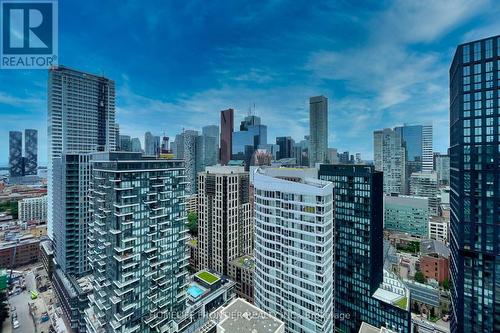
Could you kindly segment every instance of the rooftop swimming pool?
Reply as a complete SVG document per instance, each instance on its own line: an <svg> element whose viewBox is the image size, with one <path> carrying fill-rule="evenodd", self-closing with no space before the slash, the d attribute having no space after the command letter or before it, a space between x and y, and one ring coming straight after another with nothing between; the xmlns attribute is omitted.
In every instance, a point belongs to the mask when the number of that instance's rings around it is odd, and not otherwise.
<svg viewBox="0 0 500 333"><path fill-rule="evenodd" d="M200 297L204 292L205 290L201 287L196 284L191 284L187 291L190 296L196 299Z"/></svg>

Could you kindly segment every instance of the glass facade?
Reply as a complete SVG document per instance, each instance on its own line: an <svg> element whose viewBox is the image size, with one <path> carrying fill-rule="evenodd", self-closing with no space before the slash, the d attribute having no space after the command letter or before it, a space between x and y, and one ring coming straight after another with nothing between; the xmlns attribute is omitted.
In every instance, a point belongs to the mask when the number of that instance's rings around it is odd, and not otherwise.
<svg viewBox="0 0 500 333"><path fill-rule="evenodd" d="M336 248L334 265L335 269L335 301L334 305L335 313L335 329L339 332L357 332L363 322L379 327L387 327L397 331L410 332L410 312L396 305L379 299L374 296L383 282L384 277L383 264L383 186L382 172L375 171L374 166L362 165L321 165L318 175L320 179L333 182L334 190L334 211Z"/></svg>
<svg viewBox="0 0 500 333"><path fill-rule="evenodd" d="M23 170L22 143L22 132L16 131L10 131L9 134L9 175L12 177L18 177L23 176Z"/></svg>
<svg viewBox="0 0 500 333"><path fill-rule="evenodd" d="M185 182L184 166L182 160L167 160L142 158L140 153L120 153L95 154L92 158L92 179L90 196L92 219L89 236L89 258L92 269L93 294L89 296L89 308L84 312L88 332L172 332L177 325L174 321L183 319L186 303L188 254L186 244L187 238L185 199Z"/></svg>
<svg viewBox="0 0 500 333"><path fill-rule="evenodd" d="M451 328L451 332L500 332L500 219L499 215L500 197L500 36L458 45L450 70L450 172L451 238L450 242L451 258L450 268L452 284L451 293L453 313Z"/></svg>
<svg viewBox="0 0 500 333"><path fill-rule="evenodd" d="M261 125L259 116L247 116L240 126L240 131L232 133L232 160L244 160L247 171L250 164L251 158L254 152L258 147L260 145L267 145L267 126Z"/></svg>
<svg viewBox="0 0 500 333"><path fill-rule="evenodd" d="M25 144L24 175L37 175L37 151L38 147L37 136L37 130L33 129L25 129Z"/></svg>

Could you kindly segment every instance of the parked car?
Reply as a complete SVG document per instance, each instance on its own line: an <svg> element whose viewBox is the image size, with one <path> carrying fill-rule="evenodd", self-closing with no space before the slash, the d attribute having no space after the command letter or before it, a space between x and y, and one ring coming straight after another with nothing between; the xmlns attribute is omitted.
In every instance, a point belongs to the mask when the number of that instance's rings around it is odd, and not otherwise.
<svg viewBox="0 0 500 333"><path fill-rule="evenodd" d="M13 328L16 329L20 327L20 324L18 320L14 320L13 323Z"/></svg>

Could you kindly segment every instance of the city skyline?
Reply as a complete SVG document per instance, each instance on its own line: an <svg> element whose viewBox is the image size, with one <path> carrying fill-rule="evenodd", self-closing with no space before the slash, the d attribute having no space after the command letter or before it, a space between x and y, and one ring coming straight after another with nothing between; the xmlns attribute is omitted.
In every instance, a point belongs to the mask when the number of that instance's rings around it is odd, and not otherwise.
<svg viewBox="0 0 500 333"><path fill-rule="evenodd" d="M223 11L220 4L193 4L188 8L178 5L140 7L138 3L128 3L117 9L117 25L100 27L109 35L120 31L120 38L95 40L96 29L90 27L84 31L79 28L82 22L89 19L104 20L108 5L95 6L91 3L60 3L61 44L59 60L61 64L109 77L117 82L117 121L121 126L121 133L142 139L146 130L158 135L165 132L172 137L183 129L199 129L206 124L218 124L220 109L235 108L235 124L245 117L250 106L256 103L255 113L269 126L269 138L291 135L294 140L300 140L308 131L308 97L322 94L330 98L329 147L358 152L370 160L372 155L371 135L364 135L378 128L393 127L405 123L423 123L431 120L435 128L434 149L445 153L448 146L447 74L455 46L465 41L497 34L500 27L493 21L500 8L491 1L470 2L464 0L459 6L445 2L435 3L388 2L378 5L365 5L361 11L349 4L333 5L296 2L286 5L276 2L265 5L233 5ZM46 95L46 71L1 71L0 80L5 84L0 87L0 114L5 120L0 132L1 140L8 140L8 131L34 127L39 133L39 165L47 165ZM230 26L236 35L222 32L222 26L208 18L219 11L231 18L224 22L224 29ZM140 55L119 53L124 60L116 64L117 51L122 44L130 44L131 49L140 48ZM176 24L193 12L205 13L191 24ZM299 12L302 16L290 25L268 24L273 21L282 22ZM0 165L8 165L8 147L0 147ZM311 26L312 21L334 17L320 29ZM410 33L384 34L388 30L398 30L403 23ZM295 60L282 61L282 54L293 54ZM240 39L234 36L249 31L253 32ZM207 21L213 23L208 32L204 28ZM175 11L178 17L169 17L168 11ZM134 28L127 27L132 14ZM289 112L294 112L296 117L288 117ZM483 13L482 20L473 20ZM284 52L274 52L276 47ZM374 61L379 66L369 66ZM184 64L191 64L188 71Z"/></svg>

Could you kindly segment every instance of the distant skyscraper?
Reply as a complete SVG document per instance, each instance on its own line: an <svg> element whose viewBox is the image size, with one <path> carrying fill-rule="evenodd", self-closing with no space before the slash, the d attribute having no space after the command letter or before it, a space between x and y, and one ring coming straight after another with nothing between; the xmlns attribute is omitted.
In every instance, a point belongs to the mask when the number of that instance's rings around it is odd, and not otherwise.
<svg viewBox="0 0 500 333"><path fill-rule="evenodd" d="M316 169L260 168L254 173L255 203L255 251L254 294L256 306L285 322L286 331L292 333L333 332L333 296L334 282L333 265L334 255L333 188L332 183L315 179Z"/></svg>
<svg viewBox="0 0 500 333"><path fill-rule="evenodd" d="M362 322L368 323L377 327L386 327L398 332L410 332L411 315L409 309L409 293L401 282L394 278L390 278L390 273L384 272L383 235L383 173L375 171L374 166L364 165L321 165L318 174L320 179L333 182L335 209L334 215L335 225L335 297L336 331L343 332L358 332ZM350 318L341 320L347 313ZM385 283L384 279L390 279L390 283Z"/></svg>
<svg viewBox="0 0 500 333"><path fill-rule="evenodd" d="M339 163L342 164L349 164L350 162L350 156L349 151L344 151L338 155L339 159Z"/></svg>
<svg viewBox="0 0 500 333"><path fill-rule="evenodd" d="M328 162L331 164L337 164L339 163L338 152L336 148L328 148Z"/></svg>
<svg viewBox="0 0 500 333"><path fill-rule="evenodd" d="M179 160L158 159L150 157L141 157L140 153L111 152L94 154L92 158L93 170L92 177L91 200L90 248L89 255L92 272L93 293L89 297L89 308L85 310L85 320L87 324L87 332L95 333L108 332L172 332L179 325L186 307L186 282L188 258L186 243L187 238L183 162Z"/></svg>
<svg viewBox="0 0 500 333"><path fill-rule="evenodd" d="M500 188L500 138L499 125L500 105L498 101L500 97L500 35L463 44L458 46L450 69L450 171L451 189L450 195L451 213L451 234L450 245L451 253L450 268L452 284L451 295L453 312L451 326L451 333L474 332L500 332L500 212L499 208Z"/></svg>
<svg viewBox="0 0 500 333"><path fill-rule="evenodd" d="M422 172L429 172L433 171L433 125L423 125L422 128Z"/></svg>
<svg viewBox="0 0 500 333"><path fill-rule="evenodd" d="M278 155L278 159L289 158L291 158L293 153L294 141L291 137L287 136L289 137L277 137L276 139L276 143L279 147Z"/></svg>
<svg viewBox="0 0 500 333"><path fill-rule="evenodd" d="M251 158L255 150L258 149L258 146L267 144L267 126L261 124L261 120L258 116L249 115L240 123L240 131L233 132L232 141L232 160L243 160L246 168L248 170Z"/></svg>
<svg viewBox="0 0 500 333"><path fill-rule="evenodd" d="M22 153L22 132L18 131L10 131L9 134L9 175L12 177L19 177L23 176L24 166L23 158Z"/></svg>
<svg viewBox="0 0 500 333"><path fill-rule="evenodd" d="M197 185L197 172L199 171L200 165L199 159L201 156L197 155L196 142L197 144L198 131L190 130L185 130L182 134L183 141L184 145L183 150L183 158L185 162L185 170L186 180L188 183L185 190L187 195L190 195L196 193ZM196 161L198 156L198 162Z"/></svg>
<svg viewBox="0 0 500 333"><path fill-rule="evenodd" d="M141 143L139 138L131 138L131 151L134 152L142 152L142 150Z"/></svg>
<svg viewBox="0 0 500 333"><path fill-rule="evenodd" d="M126 135L119 135L119 143L118 150L121 151L126 151L130 152L132 151L131 140L130 136Z"/></svg>
<svg viewBox="0 0 500 333"><path fill-rule="evenodd" d="M152 135L151 132L146 132L145 135L145 155L150 156L157 156L159 155L160 147L160 138L161 137Z"/></svg>
<svg viewBox="0 0 500 333"><path fill-rule="evenodd" d="M374 158L375 170L383 172L384 188L384 193L389 194L393 193L406 194L406 170L405 149L403 145L400 133L387 127L386 129L377 131L374 132Z"/></svg>
<svg viewBox="0 0 500 333"><path fill-rule="evenodd" d="M217 163L219 160L220 138L220 130L218 125L209 125L202 127L202 135L210 137L215 137L216 139L216 151Z"/></svg>
<svg viewBox="0 0 500 333"><path fill-rule="evenodd" d="M220 145L220 161L222 165L226 165L231 160L232 154L232 137L234 129L234 109L228 109L221 111L221 125L220 130L221 128Z"/></svg>
<svg viewBox="0 0 500 333"><path fill-rule="evenodd" d="M436 167L435 169L437 174L439 185L449 185L450 183L450 156L448 155L439 155L435 157L436 164L435 162Z"/></svg>
<svg viewBox="0 0 500 333"><path fill-rule="evenodd" d="M432 125L408 125L406 124L399 127L395 127L395 131L400 135L402 144L405 148L406 152L406 169L407 181L412 172L421 172L419 171L430 172L433 170L433 129Z"/></svg>
<svg viewBox="0 0 500 333"><path fill-rule="evenodd" d="M323 163L327 162L328 156L327 150L328 148L328 99L324 96L310 97L310 123L309 156L309 162L310 166L314 166L317 163Z"/></svg>
<svg viewBox="0 0 500 333"><path fill-rule="evenodd" d="M37 169L38 165L37 161L38 141L37 130L33 129L25 129L25 145L24 149L25 153L24 166L24 175L37 175Z"/></svg>
<svg viewBox="0 0 500 333"><path fill-rule="evenodd" d="M215 138L215 145L212 145L211 140L205 139L206 143L205 152L205 165L208 166L217 164L219 160L219 151L220 135L219 126L215 125L209 125L202 128L202 135L207 138L211 137Z"/></svg>
<svg viewBox="0 0 500 333"><path fill-rule="evenodd" d="M253 230L251 206L249 199L249 175L242 167L222 166L206 167L206 171L198 173L198 234L199 264L202 269L211 269L223 275L228 275L229 263L233 260L243 255L252 253L253 243Z"/></svg>

